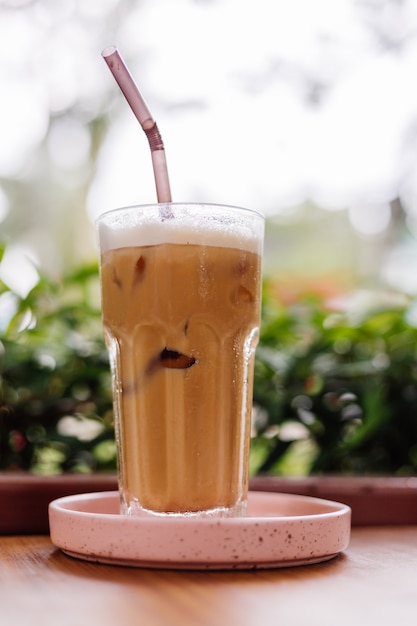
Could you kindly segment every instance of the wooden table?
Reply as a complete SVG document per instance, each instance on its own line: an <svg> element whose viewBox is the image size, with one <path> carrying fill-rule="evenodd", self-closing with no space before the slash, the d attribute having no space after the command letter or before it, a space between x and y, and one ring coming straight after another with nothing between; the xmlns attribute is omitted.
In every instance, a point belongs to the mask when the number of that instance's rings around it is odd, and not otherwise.
<svg viewBox="0 0 417 626"><path fill-rule="evenodd" d="M138 569L93 564L72 559L53 547L47 536L0 536L0 624L7 626L137 626L143 624L149 626L261 626L271 624L278 626L388 626L417 623L417 526L353 527L350 547L346 552L333 560L322 564L285 569L225 572L196 572Z"/></svg>

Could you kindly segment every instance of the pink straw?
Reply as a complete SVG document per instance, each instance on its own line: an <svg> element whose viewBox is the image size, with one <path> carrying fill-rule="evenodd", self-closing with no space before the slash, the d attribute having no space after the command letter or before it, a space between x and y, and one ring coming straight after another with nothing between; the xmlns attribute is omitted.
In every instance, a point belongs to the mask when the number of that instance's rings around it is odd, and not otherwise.
<svg viewBox="0 0 417 626"><path fill-rule="evenodd" d="M136 117L140 123L148 139L150 147L156 187L157 197L159 203L171 203L171 194L164 147L163 142L156 123L153 118L135 82L116 47L111 46L106 48L102 51L102 55L126 99Z"/></svg>

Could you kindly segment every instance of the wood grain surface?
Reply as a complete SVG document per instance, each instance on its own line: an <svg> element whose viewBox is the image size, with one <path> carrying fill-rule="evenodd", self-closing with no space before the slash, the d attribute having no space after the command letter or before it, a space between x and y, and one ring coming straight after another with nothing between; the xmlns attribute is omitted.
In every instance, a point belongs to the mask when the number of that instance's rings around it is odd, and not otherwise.
<svg viewBox="0 0 417 626"><path fill-rule="evenodd" d="M113 626L121 624L125 626L189 626L260 626L271 624L290 626L350 626L354 624L370 626L415 623L417 612L417 527L358 527L353 529L350 547L334 560L322 564L283 569L228 572L190 572L128 568L87 563L68 557L53 547L47 536L14 536L0 537L0 623L9 626Z"/></svg>

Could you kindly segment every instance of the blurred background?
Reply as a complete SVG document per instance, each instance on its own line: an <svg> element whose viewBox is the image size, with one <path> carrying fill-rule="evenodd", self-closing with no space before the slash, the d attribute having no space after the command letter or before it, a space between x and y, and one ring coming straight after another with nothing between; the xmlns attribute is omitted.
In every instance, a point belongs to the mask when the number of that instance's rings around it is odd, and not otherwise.
<svg viewBox="0 0 417 626"><path fill-rule="evenodd" d="M142 0L0 0L0 238L8 243L0 277L17 291L25 292L38 280L33 264L54 275L97 256L94 220L102 211L129 204L156 201L149 149L146 139L100 55L107 45L118 46L147 101L164 139L174 200L230 203L255 208L268 217L264 272L274 275L289 298L300 286L334 296L355 289L380 287L415 294L417 287L417 3L411 0Z"/></svg>

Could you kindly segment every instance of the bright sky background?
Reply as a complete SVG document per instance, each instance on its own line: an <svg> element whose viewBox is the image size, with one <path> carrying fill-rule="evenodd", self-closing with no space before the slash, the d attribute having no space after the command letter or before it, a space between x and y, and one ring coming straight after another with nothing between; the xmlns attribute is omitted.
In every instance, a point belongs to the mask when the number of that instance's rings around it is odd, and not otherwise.
<svg viewBox="0 0 417 626"><path fill-rule="evenodd" d="M57 118L48 135L48 148L56 166L66 180L82 183L82 170L91 142L84 123L107 106L111 129L99 154L98 165L86 208L91 218L112 207L156 201L149 149L146 138L127 105L99 53L108 45L117 45L127 62L158 124L164 140L174 200L219 202L250 206L267 215L280 214L309 199L330 210L348 208L353 226L364 233L383 231L390 219L388 202L399 194L407 210L417 224L417 3L413 0L146 0L34 0L4 0L0 5L0 177L19 179L28 173L28 156L47 135L50 110ZM8 214L8 199L0 184L0 221ZM76 103L81 116L72 119L58 117ZM125 12L117 16L116 9L121 6Z"/></svg>
<svg viewBox="0 0 417 626"><path fill-rule="evenodd" d="M415 161L405 148L408 129L416 121L417 103L417 38L402 50L383 50L365 23L372 18L357 1L345 0L240 1L202 2L155 0L146 2L124 37L128 52L134 40L148 51L145 72L131 68L157 120L165 142L174 199L221 201L252 206L269 215L310 198L326 208L339 208L360 205L381 206L398 193L399 180ZM154 192L146 141L135 127L136 122L123 101L114 115L114 125L103 150L98 177L89 199L93 214L106 206L153 200ZM391 3L369 2L375 9L373 18L390 38L402 40L417 26L417 3L411 4L402 21ZM323 95L315 107L309 103L304 75L323 84ZM386 213L382 208L372 220L377 229L378 215L383 226ZM360 227L360 217L356 210L356 223ZM115 43L123 50L123 40Z"/></svg>
<svg viewBox="0 0 417 626"><path fill-rule="evenodd" d="M114 32L110 26L96 27L98 15L109 15L117 0L89 0L61 3L44 0L44 16L39 9L35 21L27 10L5 12L0 23L2 97L0 101L0 175L12 174L29 150L43 137L47 129L47 106L58 111L77 98L91 100L114 88L113 79L99 56L104 45L115 43L131 63L131 69L159 124L166 148L174 199L203 199L250 205L268 214L309 196L329 208L362 201L364 197L379 203L397 191L400 170L413 168L413 159L404 150L405 134L417 116L417 38L410 38L417 25L417 3L343 0L224 0L220 1L162 0L141 0ZM91 193L90 208L93 213L121 204L155 200L147 142L122 98L112 112L113 125L101 157L96 185ZM321 83L324 91L316 106L309 105L304 76ZM76 159L85 142L81 130L62 159ZM368 24L373 23L391 44L391 49L382 46ZM45 34L54 21L56 27L45 42ZM61 154L68 149L62 143Z"/></svg>

